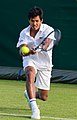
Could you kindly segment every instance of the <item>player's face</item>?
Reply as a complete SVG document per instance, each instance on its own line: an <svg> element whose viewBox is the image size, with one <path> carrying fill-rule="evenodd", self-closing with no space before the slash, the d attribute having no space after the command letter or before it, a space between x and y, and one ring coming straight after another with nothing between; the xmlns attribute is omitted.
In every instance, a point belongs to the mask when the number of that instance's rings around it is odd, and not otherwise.
<svg viewBox="0 0 77 120"><path fill-rule="evenodd" d="M32 27L32 29L36 31L37 29L38 31L40 27L42 22L44 21L39 19L41 18L38 16L37 16L33 18L30 18L29 22L31 27Z"/></svg>

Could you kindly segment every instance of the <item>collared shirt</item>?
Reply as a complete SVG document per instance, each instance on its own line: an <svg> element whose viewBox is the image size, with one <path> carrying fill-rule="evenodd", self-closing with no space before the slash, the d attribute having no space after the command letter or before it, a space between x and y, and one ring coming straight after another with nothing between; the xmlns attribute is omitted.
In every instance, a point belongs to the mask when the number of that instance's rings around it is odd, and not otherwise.
<svg viewBox="0 0 77 120"><path fill-rule="evenodd" d="M37 33L34 38L31 36L30 35L30 25L26 28L21 31L20 33L19 40L17 44L17 48L18 47L23 44L27 44L29 48L35 47L39 45L39 44L50 32L54 30L53 28L46 24L41 24L39 31ZM43 51L37 52L36 54L28 56L22 57L24 58L22 59L27 61L31 59L37 67L39 69L45 69L43 70L48 69L50 70L53 65L52 64L52 48L51 50L47 52ZM47 37L53 40L55 40L54 35L54 33L53 33ZM52 47L53 45L53 41L52 41L48 48L48 49Z"/></svg>

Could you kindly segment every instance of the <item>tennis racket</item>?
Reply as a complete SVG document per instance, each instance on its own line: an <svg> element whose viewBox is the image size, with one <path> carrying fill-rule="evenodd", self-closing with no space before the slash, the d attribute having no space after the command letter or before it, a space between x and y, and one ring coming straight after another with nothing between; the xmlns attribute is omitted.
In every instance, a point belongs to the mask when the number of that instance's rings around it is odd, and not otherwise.
<svg viewBox="0 0 77 120"><path fill-rule="evenodd" d="M53 49L54 46L55 48L58 44L61 38L61 31L59 29L55 29L49 33L38 46L34 48L34 50L38 50L39 49L42 51L46 51L46 52L51 50L52 49ZM43 45L45 41L48 37L48 36L52 34L53 32L54 34L54 36L56 40L54 40L53 47L52 47L49 49L46 50L41 47Z"/></svg>

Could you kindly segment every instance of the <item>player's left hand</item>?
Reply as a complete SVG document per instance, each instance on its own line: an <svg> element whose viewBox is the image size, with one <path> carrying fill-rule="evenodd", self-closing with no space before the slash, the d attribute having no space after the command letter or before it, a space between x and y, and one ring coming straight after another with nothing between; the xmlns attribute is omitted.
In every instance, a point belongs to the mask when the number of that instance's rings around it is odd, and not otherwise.
<svg viewBox="0 0 77 120"><path fill-rule="evenodd" d="M52 41L50 38L47 38L42 45L42 49L47 50L47 49Z"/></svg>

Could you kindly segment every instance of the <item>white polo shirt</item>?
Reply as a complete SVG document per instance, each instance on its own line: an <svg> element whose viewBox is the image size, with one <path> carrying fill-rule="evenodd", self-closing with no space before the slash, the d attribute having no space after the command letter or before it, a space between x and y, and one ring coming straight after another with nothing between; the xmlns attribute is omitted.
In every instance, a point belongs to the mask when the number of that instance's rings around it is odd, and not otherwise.
<svg viewBox="0 0 77 120"><path fill-rule="evenodd" d="M26 28L21 31L20 33L19 40L17 44L17 48L18 47L23 44L27 44L29 48L35 47L39 45L39 44L50 32L54 30L53 28L46 24L41 24L41 26L39 30L34 38L31 36L30 35L30 25ZM28 66L29 61L32 61L35 65L38 70L51 70L52 66L53 68L52 61L52 48L51 50L47 52L43 51L37 52L36 54L23 57L23 64L25 61L25 66ZM54 40L55 40L54 35L54 33L53 33L47 37L51 39ZM52 47L53 46L53 42L51 42L51 43L48 48L48 49Z"/></svg>

